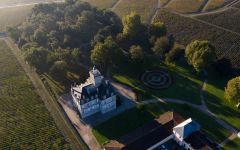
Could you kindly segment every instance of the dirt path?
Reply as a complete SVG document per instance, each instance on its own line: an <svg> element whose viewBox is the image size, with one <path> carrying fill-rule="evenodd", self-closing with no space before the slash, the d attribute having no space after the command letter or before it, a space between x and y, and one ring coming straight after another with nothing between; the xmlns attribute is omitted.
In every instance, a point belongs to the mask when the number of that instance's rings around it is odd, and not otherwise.
<svg viewBox="0 0 240 150"><path fill-rule="evenodd" d="M18 4L12 5L8 5L0 6L0 9L11 8L17 7L28 6L39 4L44 4L56 2L56 3L63 2L65 1L63 0L56 0L52 2L37 2L31 3L33 2L29 3Z"/></svg>
<svg viewBox="0 0 240 150"><path fill-rule="evenodd" d="M101 146L100 146L95 138L92 133L91 128L91 127L82 123L79 118L80 118L79 116L74 109L70 107L66 104L65 104L61 101L59 99L59 102L64 110L71 121L71 122L79 133L90 149L91 150L101 150Z"/></svg>
<svg viewBox="0 0 240 150"><path fill-rule="evenodd" d="M200 11L201 13L205 11L207 7L209 2L211 1L209 0L205 0L203 3Z"/></svg>
<svg viewBox="0 0 240 150"><path fill-rule="evenodd" d="M122 0L118 0L112 7L111 10L114 11L116 7L120 4Z"/></svg>
<svg viewBox="0 0 240 150"><path fill-rule="evenodd" d="M204 11L206 8L204 8L203 7L203 12L199 13L196 13L186 14L186 16L193 17L204 15L206 15L218 13L228 10L232 6L238 2L239 2L239 0L235 0L229 3L230 4L225 5L220 8L218 8L214 10L209 11L205 12L207 11L204 12ZM207 4L206 5L207 7Z"/></svg>
<svg viewBox="0 0 240 150"><path fill-rule="evenodd" d="M20 50L9 38L3 38L12 51L14 55L23 69L26 73L29 78L32 82L38 94L41 98L53 117L53 118L58 126L64 134L69 140L73 147L73 149L79 150L80 149L86 149L86 145L74 130L64 115L64 114L61 109L57 103L57 101L52 98L52 97L46 89L44 85L36 72L28 65L27 65L22 57Z"/></svg>

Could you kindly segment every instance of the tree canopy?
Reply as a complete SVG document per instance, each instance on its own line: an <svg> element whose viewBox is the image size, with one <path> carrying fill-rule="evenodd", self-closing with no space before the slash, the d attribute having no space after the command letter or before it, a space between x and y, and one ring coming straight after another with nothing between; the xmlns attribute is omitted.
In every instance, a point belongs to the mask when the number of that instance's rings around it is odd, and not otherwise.
<svg viewBox="0 0 240 150"><path fill-rule="evenodd" d="M235 78L234 78L229 81L228 81L227 85L225 89L225 96L227 100L237 103L240 103L240 76Z"/></svg>
<svg viewBox="0 0 240 150"><path fill-rule="evenodd" d="M143 48L142 50L141 46L137 45L133 45L132 47L131 45L129 52L130 52L130 56L131 60L137 63L142 62L143 62L145 58Z"/></svg>
<svg viewBox="0 0 240 150"><path fill-rule="evenodd" d="M144 26L141 21L141 19L139 15L133 12L132 12L128 15L124 16L122 20L123 24L123 35L124 35L131 38L140 38L137 36L140 36L144 31Z"/></svg>
<svg viewBox="0 0 240 150"><path fill-rule="evenodd" d="M91 59L92 63L98 66L103 69L107 69L107 68L112 66L113 65L119 64L123 57L123 53L121 49L118 45L113 39L112 37L107 37L102 44L101 42L100 42L96 44L94 48L91 53Z"/></svg>
<svg viewBox="0 0 240 150"><path fill-rule="evenodd" d="M199 72L203 71L203 70L208 68L216 59L216 55L214 46L209 43L211 42L205 41L201 41L197 40L187 45L187 46L185 50L185 55L189 64L193 66L197 72Z"/></svg>

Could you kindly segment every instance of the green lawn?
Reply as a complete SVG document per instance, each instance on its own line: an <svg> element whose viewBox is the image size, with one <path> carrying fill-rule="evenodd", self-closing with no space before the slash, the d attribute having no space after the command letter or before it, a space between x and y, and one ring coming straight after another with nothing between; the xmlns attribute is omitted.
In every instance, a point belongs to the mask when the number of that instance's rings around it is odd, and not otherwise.
<svg viewBox="0 0 240 150"><path fill-rule="evenodd" d="M200 91L203 81L203 79L195 75L193 75L191 67L190 67L186 65L174 65L176 66L170 65L162 65L164 64L160 65L160 69L162 69L168 71L172 76L173 80L173 84L169 88L160 90L152 90L143 86L141 82L139 80L140 75L146 70L151 68L145 67L140 67L142 68L128 66L128 68L123 69L125 68L114 70L113 73L113 78L119 82L130 86L138 92L144 95L143 93L149 93L146 95L151 95L162 98L175 98L190 102L196 104L201 104L200 99ZM149 96L142 100L144 100L151 97L149 97Z"/></svg>
<svg viewBox="0 0 240 150"><path fill-rule="evenodd" d="M206 87L206 89L205 100L209 109L213 112L220 118L239 129L240 129L240 111L239 109L237 110L234 104L231 103L224 98L224 87L226 86L227 82L230 79L225 79L217 78L217 76L213 76L215 77L210 77L209 81Z"/></svg>
<svg viewBox="0 0 240 150"><path fill-rule="evenodd" d="M222 141L229 136L229 132L215 122L215 121L204 114L194 109L187 107L184 105L175 104L169 103L170 104L161 103L157 103L155 104L151 104L143 106L139 106L136 108L134 108L123 113L97 126L93 128L93 133L100 144L105 144L111 139L115 139L128 133L141 126L145 123L153 119L154 118L156 118L161 114L169 110L173 110L180 114L186 118L190 117L197 121L201 126L202 130L208 135L208 137L216 141L216 142L220 142Z"/></svg>
<svg viewBox="0 0 240 150"><path fill-rule="evenodd" d="M70 144L66 140L60 131L57 127L53 119L40 98L37 94L31 82L19 64L9 48L4 41L0 41L0 69L1 67L0 76L0 140L0 149L70 149Z"/></svg>
<svg viewBox="0 0 240 150"><path fill-rule="evenodd" d="M31 11L31 10L33 6L20 6L22 7L8 8L0 9L0 32L5 31L6 29L6 27L10 26L14 26L19 24L23 22L27 17Z"/></svg>
<svg viewBox="0 0 240 150"><path fill-rule="evenodd" d="M240 148L240 138L238 138L233 141L231 141L224 146L224 150L236 150Z"/></svg>

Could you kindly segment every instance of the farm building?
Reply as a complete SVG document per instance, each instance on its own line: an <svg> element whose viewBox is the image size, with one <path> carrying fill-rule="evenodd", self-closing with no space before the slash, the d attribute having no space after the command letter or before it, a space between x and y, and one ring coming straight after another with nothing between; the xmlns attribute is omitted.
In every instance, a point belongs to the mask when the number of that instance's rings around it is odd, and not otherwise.
<svg viewBox="0 0 240 150"><path fill-rule="evenodd" d="M141 127L115 140L113 140L105 146L105 150L131 150L135 149L142 150L218 150L218 144L213 142L208 138L206 136L200 129L200 127L198 123L194 121L190 118L186 120L181 116L174 112L170 111L165 113L158 118L151 121L147 123Z"/></svg>
<svg viewBox="0 0 240 150"><path fill-rule="evenodd" d="M109 81L104 79L99 70L94 67L93 68L93 69L89 71L90 76L86 81L85 83L78 85L72 86L71 89L71 93L74 102L79 111L82 118L85 118L94 114L98 112L105 113L115 109L116 107L116 94L112 86L109 82Z"/></svg>

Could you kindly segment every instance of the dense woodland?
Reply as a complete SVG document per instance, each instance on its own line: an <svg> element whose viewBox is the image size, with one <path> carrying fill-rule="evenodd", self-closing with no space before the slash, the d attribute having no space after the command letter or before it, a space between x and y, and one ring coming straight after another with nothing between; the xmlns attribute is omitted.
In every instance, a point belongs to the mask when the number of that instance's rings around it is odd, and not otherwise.
<svg viewBox="0 0 240 150"><path fill-rule="evenodd" d="M184 50L174 42L174 36L167 34L167 27L163 22L159 21L149 25L142 23L140 16L135 13L131 13L120 19L115 13L108 10L102 10L92 6L88 3L80 1L68 0L64 3L46 4L36 5L33 9L31 15L20 26L8 28L8 34L17 42L23 53L27 62L34 67L41 73L46 72L56 79L61 81L65 78L68 72L73 72L79 69L79 65L85 64L89 65L94 64L104 72L113 67L127 64L136 65L148 65L150 66L159 62L174 63L181 59L193 66L196 72L200 72L212 66L220 73L224 75L231 73L231 64L226 60L217 61L214 46L207 41L196 41L189 44L184 56ZM221 69L224 64L228 69Z"/></svg>

